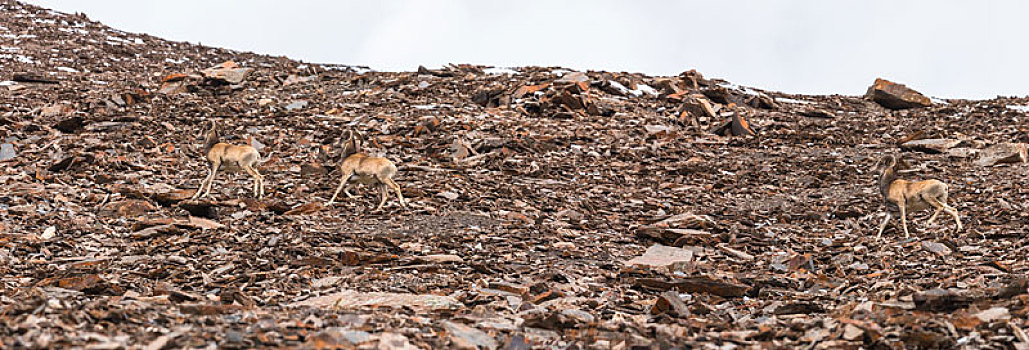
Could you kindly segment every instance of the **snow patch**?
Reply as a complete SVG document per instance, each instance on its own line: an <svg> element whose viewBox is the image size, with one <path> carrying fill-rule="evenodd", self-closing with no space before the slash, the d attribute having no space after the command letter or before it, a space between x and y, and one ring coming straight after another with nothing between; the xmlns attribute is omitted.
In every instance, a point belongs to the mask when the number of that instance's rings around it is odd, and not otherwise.
<svg viewBox="0 0 1029 350"><path fill-rule="evenodd" d="M17 83L13 81L7 80L9 81L0 81L0 86L9 86L16 85Z"/></svg>
<svg viewBox="0 0 1029 350"><path fill-rule="evenodd" d="M1029 106L1025 105L1006 105L1007 108L1025 113L1029 113Z"/></svg>
<svg viewBox="0 0 1029 350"><path fill-rule="evenodd" d="M375 71L369 67L363 66L352 66L340 64L320 64L321 67L327 70L334 71L352 71L358 74L362 74Z"/></svg>
<svg viewBox="0 0 1029 350"><path fill-rule="evenodd" d="M453 107L452 105L448 104L434 104L432 105L416 105L412 106L413 108L421 110L431 110L439 108L448 108Z"/></svg>
<svg viewBox="0 0 1029 350"><path fill-rule="evenodd" d="M11 34L2 34L0 37L8 39L12 39L16 40L21 39L30 39L35 38L38 36L31 34L21 34L17 35Z"/></svg>
<svg viewBox="0 0 1029 350"><path fill-rule="evenodd" d="M520 72L511 68L503 67L494 67L488 68L483 70L485 74L496 75L505 75L503 74L517 75L521 74Z"/></svg>
<svg viewBox="0 0 1029 350"><path fill-rule="evenodd" d="M563 69L555 69L550 72L551 75L556 75L554 76L562 77L564 74L572 72L571 70Z"/></svg>
<svg viewBox="0 0 1029 350"><path fill-rule="evenodd" d="M930 99L931 103L936 104L937 104L950 105L948 104L950 103L945 100L938 98L934 97L930 97Z"/></svg>
<svg viewBox="0 0 1029 350"><path fill-rule="evenodd" d="M56 69L59 71L71 73L78 73L79 71L73 68L67 67L57 67Z"/></svg>
<svg viewBox="0 0 1029 350"><path fill-rule="evenodd" d="M776 102L784 103L803 104L813 104L814 102L804 100L800 100L780 97L775 99Z"/></svg>
<svg viewBox="0 0 1029 350"><path fill-rule="evenodd" d="M625 86L613 80L609 80L609 84L615 89L624 94L630 94L637 97L641 96L645 94L653 96L658 96L659 94L657 90L647 85L643 84L637 84L637 89L633 90L629 89Z"/></svg>
<svg viewBox="0 0 1029 350"><path fill-rule="evenodd" d="M722 83L718 85L729 89L736 90L748 95L757 96L761 96L765 94L747 87L740 86L732 83Z"/></svg>
<svg viewBox="0 0 1029 350"><path fill-rule="evenodd" d="M120 43L129 44L127 43L132 43L132 42L126 39L119 37L108 35L107 34L106 38L109 42Z"/></svg>
<svg viewBox="0 0 1029 350"><path fill-rule="evenodd" d="M622 93L623 94L627 94L631 93L632 90L630 90L626 87L618 82L611 80L609 80L609 84L615 89Z"/></svg>
<svg viewBox="0 0 1029 350"><path fill-rule="evenodd" d="M634 90L634 95L638 90L638 92L646 94L653 96L658 96L659 92L655 89L645 84L637 84L637 88L638 89Z"/></svg>

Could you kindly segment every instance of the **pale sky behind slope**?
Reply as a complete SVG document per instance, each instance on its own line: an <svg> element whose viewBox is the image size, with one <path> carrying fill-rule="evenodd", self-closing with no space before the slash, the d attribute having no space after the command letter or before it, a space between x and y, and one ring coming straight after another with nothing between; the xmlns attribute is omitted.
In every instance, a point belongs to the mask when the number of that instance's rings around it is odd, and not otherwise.
<svg viewBox="0 0 1029 350"><path fill-rule="evenodd" d="M285 56L309 62L365 65L377 70L415 70L419 64L435 68L447 63L472 63L507 67L535 65L672 75L694 68L708 77L722 78L738 84L792 93L861 95L877 76L904 83L929 95L946 98L990 98L1000 95L1029 96L1029 1L878 0L862 1L778 0L672 1L558 1L528 0L507 2L466 0L294 1L224 1L32 0L27 2L65 12L80 12L117 29L226 48Z"/></svg>

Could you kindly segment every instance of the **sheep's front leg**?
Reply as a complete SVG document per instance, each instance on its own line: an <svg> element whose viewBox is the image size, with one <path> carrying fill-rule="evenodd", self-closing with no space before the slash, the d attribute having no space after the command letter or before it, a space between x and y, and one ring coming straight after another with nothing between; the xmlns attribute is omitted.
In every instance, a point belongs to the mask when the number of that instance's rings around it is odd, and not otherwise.
<svg viewBox="0 0 1029 350"><path fill-rule="evenodd" d="M202 182L200 187L194 195L193 199L201 198L207 196L213 183L217 170L220 166L220 162L212 162L211 165L211 169L208 177ZM206 186L206 194L204 191Z"/></svg>
<svg viewBox="0 0 1029 350"><path fill-rule="evenodd" d="M900 217L902 224L903 230L905 234L906 239L910 237L906 222L906 212L905 203L899 203Z"/></svg>
<svg viewBox="0 0 1029 350"><path fill-rule="evenodd" d="M352 170L348 171L344 171L340 184L333 195L330 200L327 204L327 206L331 206L334 202L338 195L344 188L353 172Z"/></svg>
<svg viewBox="0 0 1029 350"><path fill-rule="evenodd" d="M887 210L886 215L886 216L884 220L880 226L878 232L877 239L880 239L882 234L884 231L892 216L890 212L888 211Z"/></svg>

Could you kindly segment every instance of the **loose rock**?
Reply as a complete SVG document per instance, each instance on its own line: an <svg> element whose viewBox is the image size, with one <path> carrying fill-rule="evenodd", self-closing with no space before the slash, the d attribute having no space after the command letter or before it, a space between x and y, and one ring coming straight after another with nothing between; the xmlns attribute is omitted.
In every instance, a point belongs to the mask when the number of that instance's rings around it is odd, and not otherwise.
<svg viewBox="0 0 1029 350"><path fill-rule="evenodd" d="M886 108L893 109L905 109L931 106L932 104L929 98L914 90L909 88L902 84L897 84L881 78L877 78L873 85L869 87L866 96L875 102Z"/></svg>

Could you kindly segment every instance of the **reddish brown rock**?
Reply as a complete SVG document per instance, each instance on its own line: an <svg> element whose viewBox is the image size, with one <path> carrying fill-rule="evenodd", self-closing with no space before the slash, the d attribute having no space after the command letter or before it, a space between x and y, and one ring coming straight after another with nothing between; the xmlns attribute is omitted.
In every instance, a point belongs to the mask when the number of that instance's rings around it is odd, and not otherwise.
<svg viewBox="0 0 1029 350"><path fill-rule="evenodd" d="M145 200L129 199L111 203L105 206L104 210L112 214L122 217L134 217L139 216L151 211L157 210L157 207Z"/></svg>
<svg viewBox="0 0 1029 350"><path fill-rule="evenodd" d="M884 79L878 78L874 83L867 91L866 96L875 102L888 109L905 109L931 106L931 102L929 98L914 90L909 88L902 84L894 83Z"/></svg>

